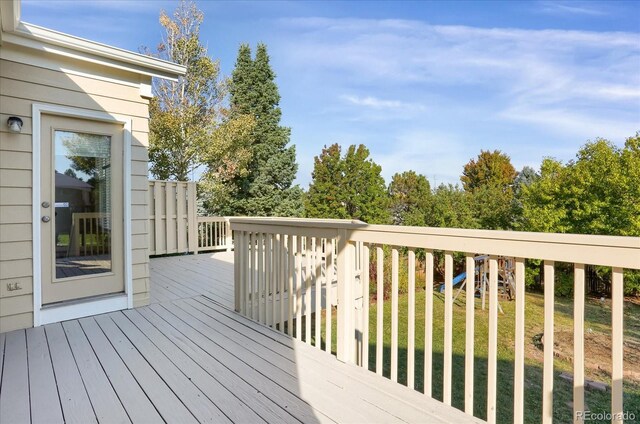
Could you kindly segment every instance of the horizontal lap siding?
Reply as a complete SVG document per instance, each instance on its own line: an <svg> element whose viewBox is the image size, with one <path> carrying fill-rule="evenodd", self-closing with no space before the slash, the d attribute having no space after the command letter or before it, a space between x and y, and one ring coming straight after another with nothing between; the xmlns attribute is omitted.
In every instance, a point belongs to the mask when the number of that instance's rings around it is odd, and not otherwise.
<svg viewBox="0 0 640 424"><path fill-rule="evenodd" d="M32 103L46 103L106 112L130 117L132 121L131 174L132 226L132 259L134 306L149 304L149 275L147 237L148 227L147 183L148 139L148 101L139 95L139 82L149 83L146 77L89 63L82 63L50 54L12 46L4 46L0 55L0 332L33 326L32 228L31 224L32 196ZM24 121L21 134L9 133L5 123L9 116L18 116ZM26 63L37 63L36 67Z"/></svg>

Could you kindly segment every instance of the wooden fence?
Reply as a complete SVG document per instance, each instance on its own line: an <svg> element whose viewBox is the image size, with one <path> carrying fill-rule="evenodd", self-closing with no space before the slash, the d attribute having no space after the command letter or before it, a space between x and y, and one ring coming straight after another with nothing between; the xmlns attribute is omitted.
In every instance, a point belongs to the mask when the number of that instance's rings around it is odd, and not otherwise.
<svg viewBox="0 0 640 424"><path fill-rule="evenodd" d="M222 217L197 216L196 195L196 182L185 182L149 180L148 203L150 208L149 223L149 255L160 255L182 253L195 253L206 251L226 249L231 251L232 241L228 218Z"/></svg>

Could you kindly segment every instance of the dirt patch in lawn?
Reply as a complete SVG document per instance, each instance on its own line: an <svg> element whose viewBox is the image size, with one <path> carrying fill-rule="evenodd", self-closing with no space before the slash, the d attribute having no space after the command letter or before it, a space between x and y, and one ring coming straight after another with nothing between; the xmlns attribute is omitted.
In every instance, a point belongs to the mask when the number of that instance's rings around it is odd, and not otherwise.
<svg viewBox="0 0 640 424"><path fill-rule="evenodd" d="M608 381L611 377L611 335L593 332L585 332L584 351L585 349L585 374L593 378L597 376L606 378ZM625 380L632 381L636 383L640 383L640 350L640 341L632 339L626 339L624 342L624 376ZM573 332L569 331L559 331L555 333L554 348L554 354L562 360L572 362L573 360Z"/></svg>

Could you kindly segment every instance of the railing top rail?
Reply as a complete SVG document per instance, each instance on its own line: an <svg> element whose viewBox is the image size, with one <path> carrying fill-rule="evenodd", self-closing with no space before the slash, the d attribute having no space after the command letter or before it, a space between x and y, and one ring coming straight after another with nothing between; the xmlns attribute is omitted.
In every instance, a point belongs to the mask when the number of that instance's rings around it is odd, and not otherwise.
<svg viewBox="0 0 640 424"><path fill-rule="evenodd" d="M322 227L354 229L359 231L393 233L431 235L454 237L522 241L562 243L574 245L597 246L609 246L635 248L640 250L640 237L554 233L546 233L511 231L429 227L382 225L371 225L359 220L334 219L294 218L268 217L228 217L231 223L270 225L298 227Z"/></svg>
<svg viewBox="0 0 640 424"><path fill-rule="evenodd" d="M214 216L197 216L196 218L198 222L224 222L228 220L229 219L228 217Z"/></svg>
<svg viewBox="0 0 640 424"><path fill-rule="evenodd" d="M106 217L110 217L111 213L105 212L75 212L71 214L73 215L72 216L76 218L95 218Z"/></svg>
<svg viewBox="0 0 640 424"><path fill-rule="evenodd" d="M254 225L262 229L271 227L275 233L286 229L291 232L313 229L334 230L343 229L348 231L347 238L354 241L421 248L501 255L619 267L634 269L640 269L640 237L593 235L521 232L515 231L480 230L449 228L413 227L382 225L370 225L360 221L323 219L238 217L230 219L233 229L235 224L243 229Z"/></svg>
<svg viewBox="0 0 640 424"><path fill-rule="evenodd" d="M552 243L591 246L600 246L623 247L638 249L640 254L640 237L599 235L556 233L544 233L515 231L493 230L466 229L454 228L419 227L384 225L368 225L357 229L361 231L381 232L390 233L432 235L454 237L520 241L526 241Z"/></svg>
<svg viewBox="0 0 640 424"><path fill-rule="evenodd" d="M168 183L175 184L173 183L180 184L185 184L194 185L197 183L194 181L185 181L165 180L148 180L149 184L152 185L155 183Z"/></svg>
<svg viewBox="0 0 640 424"><path fill-rule="evenodd" d="M248 224L282 226L290 227L311 228L353 229L360 228L369 225L364 222L358 220L338 219L294 218L272 217L230 217L229 219L232 225L235 224Z"/></svg>

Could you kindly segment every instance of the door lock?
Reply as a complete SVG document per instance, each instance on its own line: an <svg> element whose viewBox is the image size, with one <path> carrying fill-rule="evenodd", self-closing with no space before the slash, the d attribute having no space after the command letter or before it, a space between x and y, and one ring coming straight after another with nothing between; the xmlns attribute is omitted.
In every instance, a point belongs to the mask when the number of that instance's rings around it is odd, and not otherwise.
<svg viewBox="0 0 640 424"><path fill-rule="evenodd" d="M48 208L50 207L50 203L46 201L42 202L41 206L44 208Z"/></svg>
<svg viewBox="0 0 640 424"><path fill-rule="evenodd" d="M48 216L44 216L41 218L42 222L46 223L50 221L50 217Z"/></svg>

